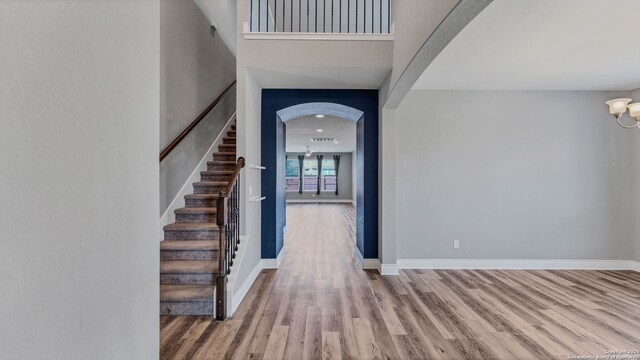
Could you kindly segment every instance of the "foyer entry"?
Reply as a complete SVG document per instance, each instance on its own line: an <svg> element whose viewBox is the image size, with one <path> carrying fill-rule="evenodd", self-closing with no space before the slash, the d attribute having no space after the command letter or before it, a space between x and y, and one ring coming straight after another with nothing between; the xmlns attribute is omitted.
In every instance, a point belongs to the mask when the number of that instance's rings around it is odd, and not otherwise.
<svg viewBox="0 0 640 360"><path fill-rule="evenodd" d="M356 226L356 248L354 252L359 259L378 259L378 92L378 90L359 90L263 89L262 94L261 133L261 163L267 168L262 172L261 183L261 194L266 197L261 206L262 215L261 224L261 251L263 259L275 259L280 255L285 241L284 230L287 225L286 202L286 130L286 121L315 114L325 114L351 120L356 123L356 206L355 210Z"/></svg>

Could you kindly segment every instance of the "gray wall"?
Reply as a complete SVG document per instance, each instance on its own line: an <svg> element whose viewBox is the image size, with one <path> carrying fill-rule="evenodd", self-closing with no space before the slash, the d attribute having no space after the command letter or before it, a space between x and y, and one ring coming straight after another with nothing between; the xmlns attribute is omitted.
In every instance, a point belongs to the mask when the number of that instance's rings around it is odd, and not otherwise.
<svg viewBox="0 0 640 360"><path fill-rule="evenodd" d="M0 254L0 307L2 314L0 329L0 357L8 359L157 359L159 355L159 309L158 192L159 42L159 2L152 0L124 1L0 1L0 128L0 222L2 250Z"/></svg>
<svg viewBox="0 0 640 360"><path fill-rule="evenodd" d="M633 246L634 254L633 258L638 261L640 261L640 129L636 130L629 130L633 133L633 147L631 152L633 157L634 164L633 168L634 172L633 174L634 194L633 198L634 204L634 217L633 222L635 226L635 230ZM640 88L630 93L634 103L635 102L640 102ZM628 113L624 116L627 117Z"/></svg>
<svg viewBox="0 0 640 360"><path fill-rule="evenodd" d="M297 192L286 192L286 200L306 200L313 201L320 200L324 201L329 200L353 200L354 196L353 187L354 169L352 165L352 153L323 153L322 155L326 158L332 159L332 155L341 155L339 172L338 173L338 186L339 194L337 195L333 192L323 192L319 195L314 192L304 192L301 194ZM294 153L287 153L287 156L291 156L295 157L302 154ZM311 157L315 160L315 155Z"/></svg>
<svg viewBox="0 0 640 360"><path fill-rule="evenodd" d="M411 91L398 109L397 144L398 177L397 181L398 201L398 258L541 259L627 259L631 251L634 228L632 189L632 144L637 140L638 132L619 129L603 102L621 94L600 92L541 92ZM460 240L460 249L453 249L453 240Z"/></svg>
<svg viewBox="0 0 640 360"><path fill-rule="evenodd" d="M235 59L221 39L211 33L209 20L202 13L194 1L170 0L160 0L160 78L161 82L160 105L160 150L172 140L235 79ZM235 110L236 95L233 94L207 116L199 126L161 163L160 174L160 215L164 212L180 190Z"/></svg>

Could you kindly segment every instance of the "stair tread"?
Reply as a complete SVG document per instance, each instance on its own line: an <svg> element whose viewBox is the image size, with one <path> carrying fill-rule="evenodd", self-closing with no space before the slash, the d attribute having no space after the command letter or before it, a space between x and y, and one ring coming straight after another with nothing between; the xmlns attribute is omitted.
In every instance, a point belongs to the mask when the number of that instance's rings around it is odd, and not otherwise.
<svg viewBox="0 0 640 360"><path fill-rule="evenodd" d="M206 185L213 186L211 185L224 186L228 184L228 182L226 181L201 181L193 183L193 185Z"/></svg>
<svg viewBox="0 0 640 360"><path fill-rule="evenodd" d="M202 230L218 230L218 226L214 223L173 223L168 225L164 226L163 230L195 230L193 231Z"/></svg>
<svg viewBox="0 0 640 360"><path fill-rule="evenodd" d="M175 214L201 214L205 213L209 214L218 212L216 207L183 207L175 210L174 211Z"/></svg>
<svg viewBox="0 0 640 360"><path fill-rule="evenodd" d="M231 161L215 160L214 160L206 162L209 164L213 164L230 165L235 165L236 163L236 161Z"/></svg>
<svg viewBox="0 0 640 360"><path fill-rule="evenodd" d="M216 151L218 152L213 152L212 155L219 155L230 156L234 156L237 154L234 152L224 152Z"/></svg>
<svg viewBox="0 0 640 360"><path fill-rule="evenodd" d="M217 263L212 261L202 260L162 260L160 263L160 274L174 273L195 274L207 274L216 273Z"/></svg>
<svg viewBox="0 0 640 360"><path fill-rule="evenodd" d="M200 174L203 175L232 175L234 171L230 170L212 170L210 171L201 171Z"/></svg>
<svg viewBox="0 0 640 360"><path fill-rule="evenodd" d="M160 301L178 302L179 301L209 301L213 302L215 289L215 285L160 285Z"/></svg>
<svg viewBox="0 0 640 360"><path fill-rule="evenodd" d="M217 194L187 194L189 195L185 195L185 199L196 199L209 200L218 198L219 195Z"/></svg>
<svg viewBox="0 0 640 360"><path fill-rule="evenodd" d="M217 146L222 147L234 147L235 149L236 144L220 144Z"/></svg>
<svg viewBox="0 0 640 360"><path fill-rule="evenodd" d="M160 250L171 250L194 251L214 251L218 250L219 245L218 241L210 240L164 240L160 242Z"/></svg>

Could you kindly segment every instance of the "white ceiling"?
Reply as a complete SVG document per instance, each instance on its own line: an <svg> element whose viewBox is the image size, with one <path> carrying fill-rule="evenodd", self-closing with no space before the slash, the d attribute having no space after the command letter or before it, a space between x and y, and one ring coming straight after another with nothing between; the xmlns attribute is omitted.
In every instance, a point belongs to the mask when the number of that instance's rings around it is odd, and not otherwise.
<svg viewBox="0 0 640 360"><path fill-rule="evenodd" d="M496 90L632 90L640 87L640 0L495 0L466 27L441 53L427 69L416 83L413 89Z"/></svg>
<svg viewBox="0 0 640 360"><path fill-rule="evenodd" d="M351 152L355 151L356 145L356 123L350 120L343 119L338 117L328 116L320 120L314 116L307 116L294 119L286 122L286 152L306 152L306 146L310 146L312 151L317 152ZM335 138L339 143L320 143L311 141L312 138ZM316 129L322 129L322 132L317 132Z"/></svg>

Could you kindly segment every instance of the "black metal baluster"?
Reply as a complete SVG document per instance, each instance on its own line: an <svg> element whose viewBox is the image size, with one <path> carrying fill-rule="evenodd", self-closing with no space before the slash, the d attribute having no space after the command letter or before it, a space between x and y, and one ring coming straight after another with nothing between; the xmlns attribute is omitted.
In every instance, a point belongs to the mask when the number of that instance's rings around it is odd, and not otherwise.
<svg viewBox="0 0 640 360"><path fill-rule="evenodd" d="M390 22L391 18L390 11L390 0L388 0L387 8L388 22L388 32L390 35Z"/></svg>
<svg viewBox="0 0 640 360"><path fill-rule="evenodd" d="M327 32L326 31L326 0L323 0L323 33Z"/></svg>
<svg viewBox="0 0 640 360"><path fill-rule="evenodd" d="M315 0L315 33L318 33L318 0Z"/></svg>
<svg viewBox="0 0 640 360"><path fill-rule="evenodd" d="M307 28L307 34L309 31L309 0L307 0L307 24L306 22Z"/></svg>
<svg viewBox="0 0 640 360"><path fill-rule="evenodd" d="M342 33L342 0L339 0L339 32Z"/></svg>
<svg viewBox="0 0 640 360"><path fill-rule="evenodd" d="M250 30L251 32L255 31L253 29L252 23L253 25L253 14L254 16L253 9L253 1L255 0L250 0Z"/></svg>
<svg viewBox="0 0 640 360"><path fill-rule="evenodd" d="M301 32L301 18L302 20L301 13L302 15L301 10L301 0L299 0L299 10L298 23L299 27L298 28L298 32Z"/></svg>
<svg viewBox="0 0 640 360"><path fill-rule="evenodd" d="M257 15L258 21L258 32L262 31L261 30L261 23L260 25L261 19L261 0L258 0L258 17Z"/></svg>
<svg viewBox="0 0 640 360"><path fill-rule="evenodd" d="M270 14L269 7L269 0L266 0L266 32L269 32L268 21L269 23L269 12Z"/></svg>
<svg viewBox="0 0 640 360"><path fill-rule="evenodd" d="M368 0L364 0L363 5L364 6L363 11L363 32L366 33L366 4ZM372 7L373 9L373 6Z"/></svg>
<svg viewBox="0 0 640 360"><path fill-rule="evenodd" d="M350 32L350 0L348 0L348 4L347 4L348 9L347 14L347 29L349 34Z"/></svg>
<svg viewBox="0 0 640 360"><path fill-rule="evenodd" d="M331 5L331 33L334 33L334 0L332 0Z"/></svg>
<svg viewBox="0 0 640 360"><path fill-rule="evenodd" d="M359 0L356 0L355 17L355 33L358 33L358 14Z"/></svg>
<svg viewBox="0 0 640 360"><path fill-rule="evenodd" d="M278 16L277 7L277 0L274 0L274 13L273 11L274 17L274 26L273 31L276 32L277 32L277 14Z"/></svg>
<svg viewBox="0 0 640 360"><path fill-rule="evenodd" d="M290 0L290 32L293 32L293 0Z"/></svg>
<svg viewBox="0 0 640 360"><path fill-rule="evenodd" d="M382 0L378 0L380 1L380 34L382 34ZM372 34L377 31L373 28L373 25L371 25L371 32ZM373 21L373 13L371 13L371 21Z"/></svg>

